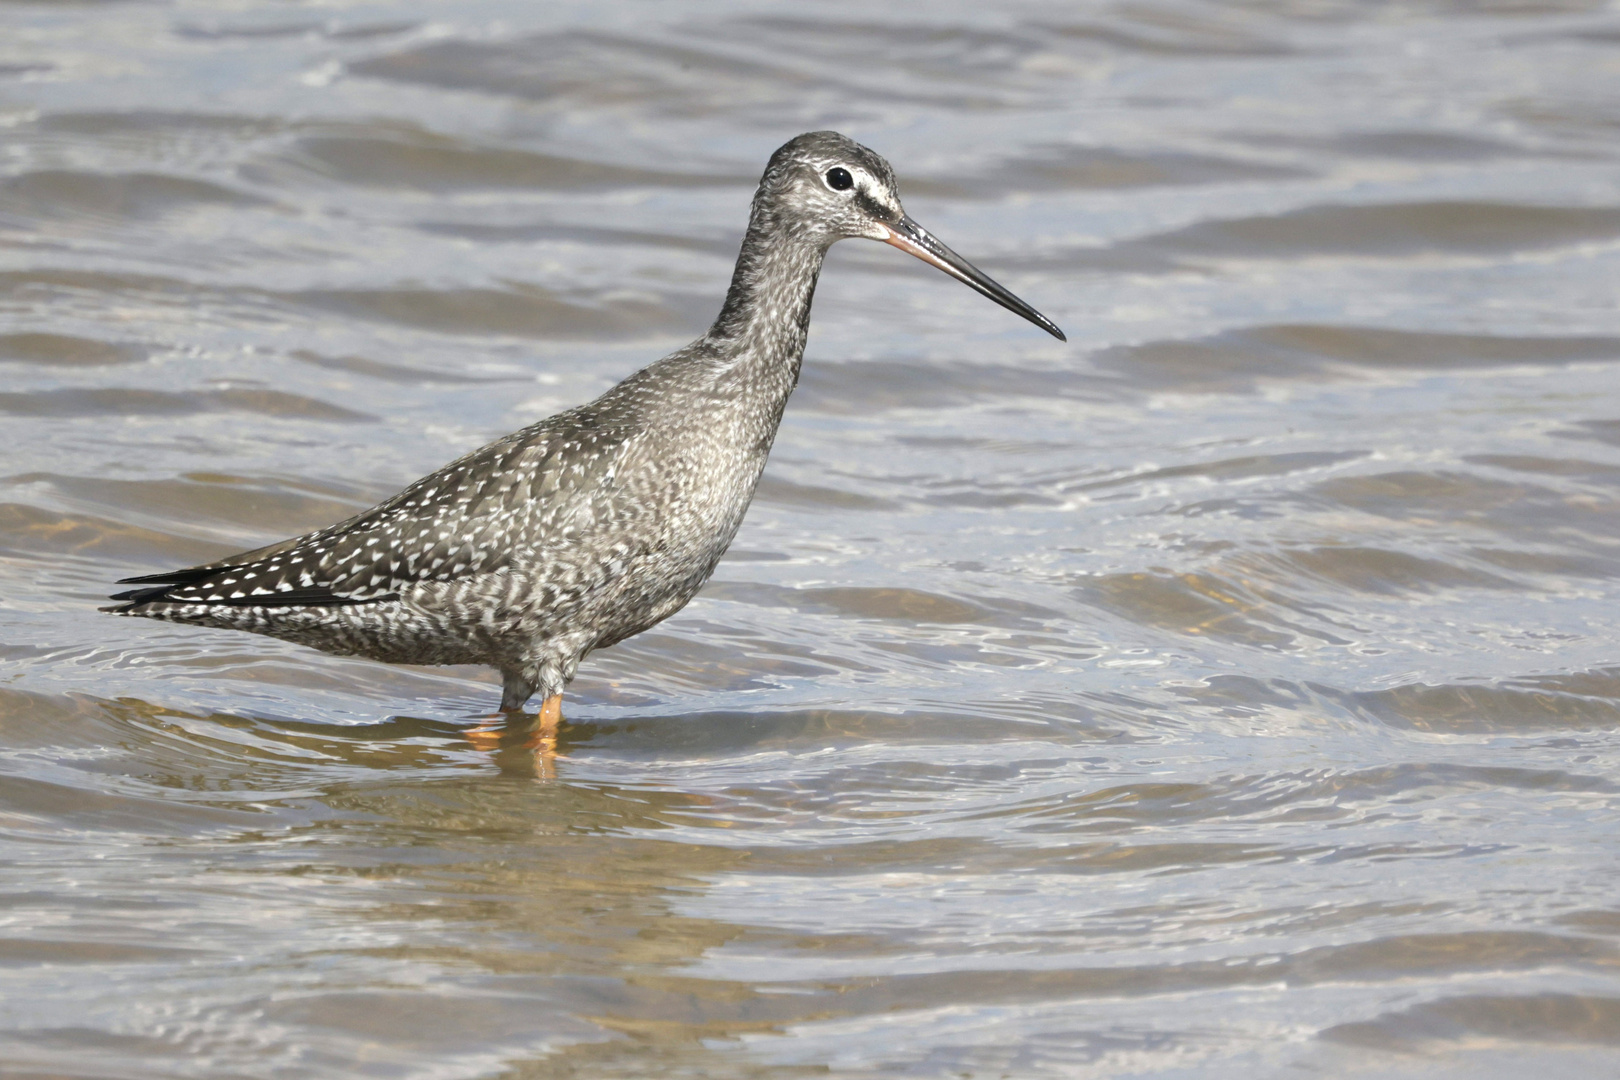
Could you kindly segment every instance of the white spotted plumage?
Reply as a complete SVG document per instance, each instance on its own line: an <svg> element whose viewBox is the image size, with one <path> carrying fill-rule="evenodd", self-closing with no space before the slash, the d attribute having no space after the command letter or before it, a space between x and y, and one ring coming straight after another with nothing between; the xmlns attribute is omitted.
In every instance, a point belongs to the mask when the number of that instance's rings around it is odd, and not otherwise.
<svg viewBox="0 0 1620 1080"><path fill-rule="evenodd" d="M799 370L817 276L830 244L847 237L885 238L900 228L925 237L902 211L892 171L882 157L834 132L798 136L773 154L752 205L749 226L723 308L706 336L633 375L597 399L507 436L453 462L370 510L325 529L200 567L127 580L145 587L117 595L116 613L262 633L337 653L407 663L491 665L504 675L503 709L519 708L537 690L558 695L586 654L648 628L680 609L707 580L744 518ZM959 279L1057 333L1043 318L940 245ZM825 178L845 168L861 180L836 191Z"/></svg>

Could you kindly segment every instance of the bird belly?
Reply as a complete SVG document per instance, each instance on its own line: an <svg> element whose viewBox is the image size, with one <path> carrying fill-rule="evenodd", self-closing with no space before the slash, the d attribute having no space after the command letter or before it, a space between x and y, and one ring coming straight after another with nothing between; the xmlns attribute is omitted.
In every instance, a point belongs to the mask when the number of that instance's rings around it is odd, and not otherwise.
<svg viewBox="0 0 1620 1080"><path fill-rule="evenodd" d="M292 642L337 655L355 655L393 663L442 664L487 663L476 642L446 626L435 626L403 599L342 606L273 608L174 602L147 605L138 614L158 620L250 632Z"/></svg>

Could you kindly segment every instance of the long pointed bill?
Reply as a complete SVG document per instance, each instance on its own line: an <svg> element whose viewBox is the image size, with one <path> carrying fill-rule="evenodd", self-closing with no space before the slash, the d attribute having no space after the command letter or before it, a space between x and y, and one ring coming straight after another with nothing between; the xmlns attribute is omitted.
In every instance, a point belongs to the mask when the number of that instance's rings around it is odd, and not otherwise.
<svg viewBox="0 0 1620 1080"><path fill-rule="evenodd" d="M934 266L1045 330L1061 341L1067 338L1055 324L939 241L906 215L897 225L884 225L888 232L885 242Z"/></svg>

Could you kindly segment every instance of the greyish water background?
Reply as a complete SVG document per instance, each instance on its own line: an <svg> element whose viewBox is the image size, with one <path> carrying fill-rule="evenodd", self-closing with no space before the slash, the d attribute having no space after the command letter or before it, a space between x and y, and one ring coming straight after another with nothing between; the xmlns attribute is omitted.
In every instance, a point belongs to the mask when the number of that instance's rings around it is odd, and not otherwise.
<svg viewBox="0 0 1620 1080"><path fill-rule="evenodd" d="M0 3L0 1074L9 1078L576 1077L1581 1077L1620 1075L1620 13L1589 3L546 3L507 1ZM590 396L701 331L717 308L761 163L788 135L839 127L892 159L914 216L1065 326L1067 347L892 249L847 242L828 262L805 367L754 510L712 585L678 618L586 663L553 780L518 746L484 753L464 733L498 694L480 671L390 669L250 637L114 619L93 610L114 578L199 561L331 522L490 438Z"/></svg>

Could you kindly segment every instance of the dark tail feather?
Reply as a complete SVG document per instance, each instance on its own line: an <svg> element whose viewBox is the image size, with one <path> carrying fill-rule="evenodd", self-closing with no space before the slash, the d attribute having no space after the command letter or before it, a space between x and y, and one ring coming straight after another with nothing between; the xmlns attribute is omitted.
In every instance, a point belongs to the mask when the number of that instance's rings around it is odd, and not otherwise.
<svg viewBox="0 0 1620 1080"><path fill-rule="evenodd" d="M232 568L221 566L190 568L127 578L117 580L117 584L163 585L178 586L192 584ZM121 599L119 595L112 599Z"/></svg>
<svg viewBox="0 0 1620 1080"><path fill-rule="evenodd" d="M126 591L111 595L109 599L125 602L116 606L105 607L99 610L112 613L125 613L145 603L161 600L173 588L199 582L218 572L221 568L189 568L121 579L116 583L145 585L150 587Z"/></svg>
<svg viewBox="0 0 1620 1080"><path fill-rule="evenodd" d="M112 595L108 598L123 603L100 609L112 613L128 613L145 604L166 601L242 607L336 607L400 599L398 593L358 598L341 595L324 586L319 586L254 593L242 597L202 598L196 595L175 596L173 591L204 583L211 578L242 568L237 566L213 566L185 569L122 579L117 583L147 586Z"/></svg>
<svg viewBox="0 0 1620 1080"><path fill-rule="evenodd" d="M160 586L149 588L133 590L111 595L108 599L126 602L129 607L135 606L160 599L169 592L170 586ZM121 608L110 608L105 610L124 610Z"/></svg>

